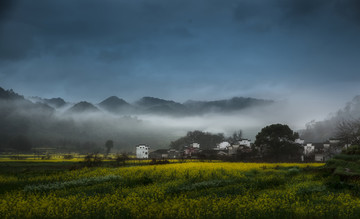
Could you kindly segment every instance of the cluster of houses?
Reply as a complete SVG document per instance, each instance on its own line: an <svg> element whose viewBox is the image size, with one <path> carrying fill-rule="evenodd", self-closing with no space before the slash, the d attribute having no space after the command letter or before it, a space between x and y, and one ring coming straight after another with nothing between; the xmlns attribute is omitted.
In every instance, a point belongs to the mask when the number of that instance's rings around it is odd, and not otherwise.
<svg viewBox="0 0 360 219"><path fill-rule="evenodd" d="M240 153L248 153L252 152L252 148L253 144L250 139L240 139L234 143L230 143L225 141L218 144L215 148L209 149L201 149L199 143L193 143L183 148L183 150L167 149L159 149L154 151L150 151L150 146L143 144L136 146L136 157L140 159L170 159L191 158L214 157L212 158L231 157L236 155ZM301 145L303 149L303 154L301 157L301 161L312 161L323 162L327 160L333 156L340 153L343 148L349 145L342 145L339 139L329 139L328 141L321 143L316 143L306 142L302 139L296 139L294 142Z"/></svg>
<svg viewBox="0 0 360 219"><path fill-rule="evenodd" d="M250 139L242 139L232 144L225 141L218 144L215 148L211 149L200 149L200 143L192 143L189 145L184 147L183 150L167 149L160 149L150 152L150 146L143 144L136 146L136 157L140 159L168 159L191 158L201 158L202 156L211 157L216 157L229 156L236 155L239 150L250 152L252 143Z"/></svg>
<svg viewBox="0 0 360 219"><path fill-rule="evenodd" d="M342 150L347 148L351 145L347 144L343 144L339 139L329 139L329 140L322 143L313 143L309 142L304 144L304 140L299 140L304 149L303 152L302 160L306 159L309 160L313 160L319 162L327 161L329 159L335 155L341 153Z"/></svg>

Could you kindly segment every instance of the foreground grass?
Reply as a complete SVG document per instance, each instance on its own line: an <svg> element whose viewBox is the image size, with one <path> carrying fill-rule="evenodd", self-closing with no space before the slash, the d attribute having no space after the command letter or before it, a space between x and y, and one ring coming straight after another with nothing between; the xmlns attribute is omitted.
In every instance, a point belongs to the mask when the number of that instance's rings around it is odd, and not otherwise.
<svg viewBox="0 0 360 219"><path fill-rule="evenodd" d="M317 168L323 164L277 164L245 163L204 163L198 162L177 164L112 168L108 167L88 168L74 170L40 171L1 171L0 178L0 218L245 218L353 218L357 218L360 214L360 199L351 187L334 188L328 181L328 177L318 173Z"/></svg>

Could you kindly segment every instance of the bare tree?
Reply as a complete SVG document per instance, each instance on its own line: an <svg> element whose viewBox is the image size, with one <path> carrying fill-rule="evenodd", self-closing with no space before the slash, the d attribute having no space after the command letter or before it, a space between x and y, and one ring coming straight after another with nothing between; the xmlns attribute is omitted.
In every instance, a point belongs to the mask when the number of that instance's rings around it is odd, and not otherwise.
<svg viewBox="0 0 360 219"><path fill-rule="evenodd" d="M234 133L227 139L230 143L234 143L240 140L241 140L242 136L243 135L242 130L237 130L239 131L234 131Z"/></svg>
<svg viewBox="0 0 360 219"><path fill-rule="evenodd" d="M350 120L344 120L339 123L337 127L336 137L342 141L343 143L355 145L360 145L360 119L354 119Z"/></svg>

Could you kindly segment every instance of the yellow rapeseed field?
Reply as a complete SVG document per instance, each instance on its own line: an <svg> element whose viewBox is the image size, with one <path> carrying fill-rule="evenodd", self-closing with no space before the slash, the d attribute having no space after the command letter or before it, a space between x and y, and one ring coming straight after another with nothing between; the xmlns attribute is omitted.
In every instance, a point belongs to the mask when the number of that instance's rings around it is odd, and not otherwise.
<svg viewBox="0 0 360 219"><path fill-rule="evenodd" d="M310 167L317 167L324 164L274 164L260 163L193 162L173 164L110 168L101 167L95 168L88 168L50 173L12 174L6 174L0 175L0 218L329 218L358 218L360 214L360 199L349 190L345 189L333 191L327 187L324 181L318 174L313 172Z"/></svg>

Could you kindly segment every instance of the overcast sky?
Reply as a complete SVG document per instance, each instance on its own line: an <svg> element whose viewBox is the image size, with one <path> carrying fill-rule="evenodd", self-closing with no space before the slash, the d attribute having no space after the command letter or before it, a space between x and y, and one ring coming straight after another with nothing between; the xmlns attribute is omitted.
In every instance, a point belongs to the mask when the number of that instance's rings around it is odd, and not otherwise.
<svg viewBox="0 0 360 219"><path fill-rule="evenodd" d="M96 103L109 96L116 95L130 102L144 96L153 96L182 102L191 99L216 99L240 96L301 102L317 107L329 108L328 113L337 109L360 92L360 1L354 0L171 0L0 0L0 86L28 96L55 97L59 96L70 101L88 100Z"/></svg>

